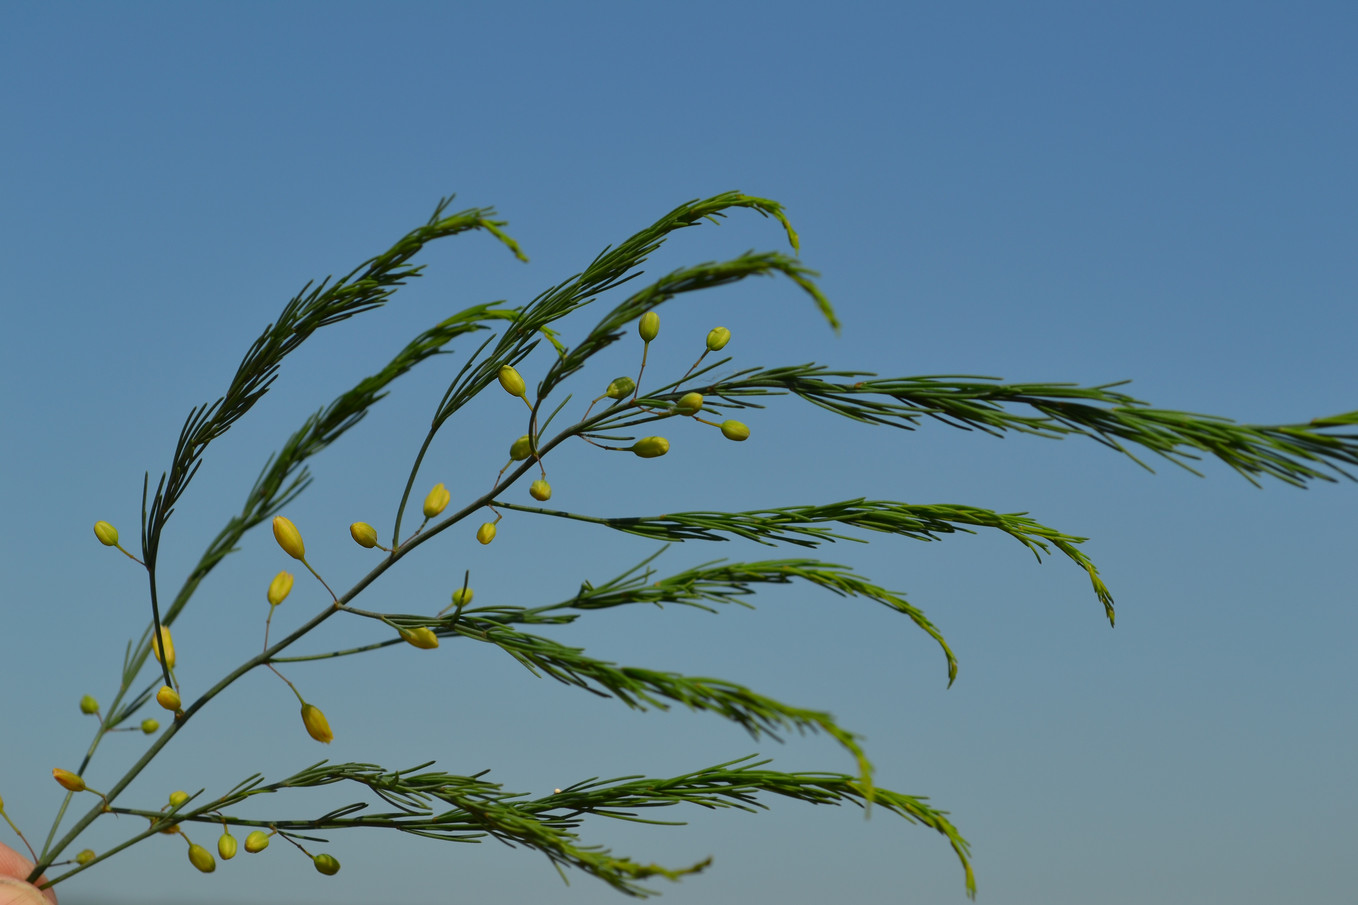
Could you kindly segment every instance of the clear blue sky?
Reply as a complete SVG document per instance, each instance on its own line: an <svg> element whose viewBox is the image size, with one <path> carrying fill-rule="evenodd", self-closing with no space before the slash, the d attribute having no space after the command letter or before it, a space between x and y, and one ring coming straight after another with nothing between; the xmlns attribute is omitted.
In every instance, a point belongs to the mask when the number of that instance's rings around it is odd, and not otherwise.
<svg viewBox="0 0 1358 905"><path fill-rule="evenodd" d="M348 269L423 221L441 195L498 209L533 261L523 266L485 236L462 236L427 251L428 275L385 308L309 340L253 414L211 449L164 542L162 585L172 587L240 502L267 454L303 417L388 359L411 336L464 306L503 298L521 304L683 200L735 189L783 201L846 326L836 338L792 285L767 279L667 306L656 366L683 369L709 326L730 326L738 365L820 362L892 375L958 373L1091 384L1133 378L1132 393L1157 405L1280 424L1354 409L1358 216L1358 13L1350 3L608 4L296 4L10 6L0 30L3 423L0 790L9 813L39 838L59 797L48 770L78 761L92 730L75 705L83 693L111 698L124 643L146 619L144 580L134 565L96 544L89 526L107 518L135 539L143 472L165 469L187 410L217 397L249 343L305 281ZM600 613L557 636L624 663L726 677L799 705L828 709L866 739L881 785L933 797L972 841L981 899L990 905L1338 902L1352 897L1355 730L1354 485L1255 488L1217 464L1201 479L1167 466L1152 475L1088 441L997 440L930 425L914 433L857 428L788 402L748 417L754 436L742 446L676 433L670 456L648 462L571 449L552 472L556 503L600 514L801 504L865 496L1015 510L1082 537L1120 604L1111 630L1079 570L987 535L924 544L879 537L822 551L904 593L945 631L962 663L951 690L935 647L904 621L862 602L774 588L755 611ZM153 804L175 788L222 790L257 770L276 778L323 757L404 767L434 758L450 773L491 769L508 788L537 793L591 776L675 774L759 751L786 769L853 769L824 739L755 742L712 717L635 712L533 677L494 650L453 643L289 671L330 718L337 740L325 750L300 733L294 699L272 675L252 676L214 703L129 795ZM888 818L786 803L761 816L695 813L684 830L600 823L596 838L639 858L675 864L715 856L710 872L664 890L666 903L965 902L961 872L939 836ZM566 887L535 854L372 835L331 839L345 871L330 881L282 848L197 875L176 840L150 841L60 889L63 903L622 902L584 875ZM554 601L651 553L650 543L515 517L487 549L452 531L370 592L372 608L436 609L466 567L482 601ZM388 520L409 461L459 354L405 380L352 436L315 462L316 485L291 512L323 572L341 584L368 570L343 526ZM216 572L177 628L181 681L201 688L259 647L267 580L287 563L264 532ZM461 496L488 486L520 418L498 398L474 409L435 449L424 473ZM741 214L676 236L648 271L786 245L773 221ZM88 780L113 781L143 743L131 735L107 739ZM663 568L771 551L690 544L665 554ZM331 621L315 648L369 638L369 623ZM582 378L579 399L631 365L634 348ZM301 578L278 620L299 619L321 600ZM105 849L128 830L127 819L97 823L87 844ZM329 807L299 796L277 807L302 817Z"/></svg>

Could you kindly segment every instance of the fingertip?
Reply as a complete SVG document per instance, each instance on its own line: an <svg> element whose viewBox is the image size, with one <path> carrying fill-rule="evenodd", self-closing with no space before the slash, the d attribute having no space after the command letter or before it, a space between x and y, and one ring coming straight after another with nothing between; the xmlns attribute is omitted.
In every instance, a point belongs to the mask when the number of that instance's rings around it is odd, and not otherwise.
<svg viewBox="0 0 1358 905"><path fill-rule="evenodd" d="M0 877L0 905L56 905L56 895L50 891L43 891L19 879L8 877Z"/></svg>

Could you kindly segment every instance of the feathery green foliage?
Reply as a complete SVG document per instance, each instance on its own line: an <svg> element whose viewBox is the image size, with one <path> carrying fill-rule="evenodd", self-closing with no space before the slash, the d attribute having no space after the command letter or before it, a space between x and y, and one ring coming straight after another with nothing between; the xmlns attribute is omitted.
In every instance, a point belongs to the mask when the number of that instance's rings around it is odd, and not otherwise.
<svg viewBox="0 0 1358 905"><path fill-rule="evenodd" d="M913 430L925 419L998 436L1010 430L1048 439L1080 434L1137 460L1136 447L1184 467L1211 456L1253 482L1268 476L1296 486L1348 476L1358 457L1358 411L1281 427L1240 425L1228 419L1155 409L1109 385L1005 384L992 377L888 377L811 365L745 368L721 377L729 358L703 363L725 340L712 342L686 375L599 396L574 423L547 433L573 397L544 410L548 396L626 334L629 324L684 295L762 275L787 278L836 329L839 322L810 270L786 254L767 250L675 270L619 300L573 347L553 325L641 275L640 266L674 233L746 209L780 222L795 253L798 239L779 203L731 192L680 206L523 305L474 305L419 334L384 367L305 420L266 461L240 508L209 544L162 615L156 590L161 537L211 443L251 410L278 376L285 357L322 328L383 306L397 288L421 272L408 262L430 241L482 229L526 260L488 208L446 216L442 200L430 220L342 278L304 287L251 346L221 399L192 408L154 493L144 478L141 547L149 585L149 620L138 641L128 643L119 688L76 772L84 773L106 734L143 715L161 684L178 689L168 656L156 676L143 677L153 637L176 620L215 568L272 518L278 543L329 588L304 557L299 533L282 515L312 483L306 462L355 428L401 375L485 331L434 408L395 509L389 546L373 568L293 631L266 642L205 691L185 692L170 721L131 767L61 834L72 791L56 814L31 878L54 866L95 820L107 813L142 816L150 823L112 848L50 879L53 886L144 840L198 823L265 829L297 845L329 841L314 834L354 828L385 829L453 842L493 839L541 853L560 870L579 870L630 896L651 895L650 878L676 880L704 869L708 862L665 868L587 842L594 818L672 824L649 816L656 808L763 809L770 795L816 804L873 806L943 835L961 863L967 890L975 891L968 845L948 817L921 798L876 787L861 739L825 712L792 705L727 680L617 664L550 637L551 629L633 604L696 607L716 613L772 585L804 586L872 602L901 614L940 645L951 685L958 662L941 632L907 599L842 565L806 558L708 562L660 576L651 557L609 580L563 589L560 600L528 606L472 605L469 587L452 588L454 605L433 614L383 612L352 605L371 583L424 544L483 511L570 519L668 543L749 539L765 545L808 548L870 532L925 542L985 528L1009 534L1040 558L1055 549L1086 572L1111 624L1114 600L1076 538L1027 517L968 505L857 499L750 510L608 516L507 502L503 492L532 471L546 476L544 459L569 439L653 458L669 446L610 446L635 440L621 431L699 412L678 403L687 392L703 394L702 414L762 406L761 397L790 396L852 420ZM427 771L432 762L396 772L371 764L319 762L274 783L257 773L214 798L203 790L169 810L127 806L128 787L223 690L257 668L272 670L301 700L304 730L319 741L331 741L330 726L279 668L411 643L429 649L441 642L490 645L537 675L640 709L686 708L722 717L760 739L794 731L826 734L854 758L859 774L782 772L750 756L671 778L589 779L540 797L510 792L483 777ZM451 510L443 485L425 501L421 525L403 536L402 524L429 445L481 392L499 393L497 380L529 404L529 440L485 492ZM374 640L354 647L309 653L292 648L322 623L337 616L367 620ZM340 783L356 786L363 799L322 813L306 811L304 790ZM253 817L257 796L288 793L290 817ZM531 365L542 374L530 393L515 369ZM377 530L359 524L354 540L372 549Z"/></svg>

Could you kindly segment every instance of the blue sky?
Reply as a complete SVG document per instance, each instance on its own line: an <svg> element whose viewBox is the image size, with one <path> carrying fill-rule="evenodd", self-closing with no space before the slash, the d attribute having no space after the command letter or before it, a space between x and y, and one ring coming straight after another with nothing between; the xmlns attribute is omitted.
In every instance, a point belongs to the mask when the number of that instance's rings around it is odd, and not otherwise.
<svg viewBox="0 0 1358 905"><path fill-rule="evenodd" d="M729 326L737 365L817 363L890 375L967 374L1094 384L1133 378L1130 392L1157 405L1272 424L1358 408L1351 356L1358 323L1355 10L1348 4L611 4L478 6L323 3L11 8L0 34L5 393L0 561L6 575L0 787L9 814L39 838L59 797L48 771L79 760L92 730L75 705L83 693L111 699L123 645L147 618L143 575L90 536L100 518L134 538L143 472L166 469L187 410L219 395L251 341L305 281L348 270L424 220L440 197L497 209L533 261L524 266L484 235L461 236L426 250L427 274L386 307L310 339L252 415L212 447L164 542L161 584L172 587L240 502L268 453L308 414L389 359L409 337L465 306L501 298L520 305L682 201L735 189L783 201L845 325L836 337L790 283L761 279L667 306L652 368L683 371L711 325ZM1087 542L1120 606L1111 630L1079 570L984 534L924 544L881 537L822 550L920 605L949 637L962 668L950 690L936 648L903 620L863 602L772 588L755 611L596 613L557 637L623 663L725 677L798 705L827 709L864 737L881 785L933 798L971 839L982 901L995 905L1338 901L1352 890L1354 720L1354 485L1254 488L1222 466L1149 473L1085 440L993 439L930 425L912 433L852 426L787 401L747 417L754 436L740 447L691 431L665 458L646 462L570 448L553 469L554 503L600 514L791 505L864 496L1024 511ZM291 693L271 675L252 675L212 704L128 795L157 804L174 788L221 790L259 769L276 778L323 757L401 767L434 758L450 773L490 769L507 787L533 793L593 776L677 774L758 751L786 770L853 770L825 739L754 740L711 717L637 712L533 678L506 657L452 643L290 670L336 729L328 750L301 734ZM765 815L695 813L683 830L599 824L596 838L638 858L676 864L715 856L710 872L664 890L665 902L965 902L961 872L938 836L878 815L778 803ZM540 857L491 845L457 847L372 835L331 839L344 873L330 881L281 849L198 876L174 840L146 843L58 890L68 903L366 902L597 902L615 895L583 875L566 887ZM420 609L472 568L479 601L553 601L650 555L652 543L516 517L489 548L453 530L372 590L371 608ZM343 527L388 516L431 411L468 348L403 380L362 426L313 464L317 483L291 511L323 573L342 584L368 570ZM268 578L288 563L261 533L215 573L177 629L181 681L201 688L259 648ZM500 397L476 406L436 444L420 480L466 494L488 486L521 417ZM674 237L647 272L786 245L775 222L741 213ZM661 566L791 554L734 544L671 548ZM114 780L143 743L129 735L106 740L89 783ZM630 346L580 378L578 399L636 363ZM367 640L370 625L330 622L316 647ZM90 848L108 848L127 830L109 819L90 831ZM283 624L320 603L300 579ZM303 815L329 808L298 797L278 808Z"/></svg>

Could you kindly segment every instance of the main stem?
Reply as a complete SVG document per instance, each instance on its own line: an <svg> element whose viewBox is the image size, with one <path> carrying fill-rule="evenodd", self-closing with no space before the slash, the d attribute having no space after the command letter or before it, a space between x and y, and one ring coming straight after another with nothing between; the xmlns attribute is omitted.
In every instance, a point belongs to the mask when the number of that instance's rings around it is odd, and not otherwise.
<svg viewBox="0 0 1358 905"><path fill-rule="evenodd" d="M397 548L331 605L271 647L246 661L226 675L175 718L173 723L105 794L109 804L140 774L188 721L211 700L252 669L266 663L343 608L403 557L428 540L485 506L498 494L511 485L536 464L533 458L526 460L503 481L462 509ZM40 876L55 860L105 809L102 802L81 817L55 845L49 847L27 878L28 882L36 884ZM539 458L568 438L584 432L606 418L617 414L614 406L561 432L538 450ZM42 888L49 888L55 881L48 881Z"/></svg>

